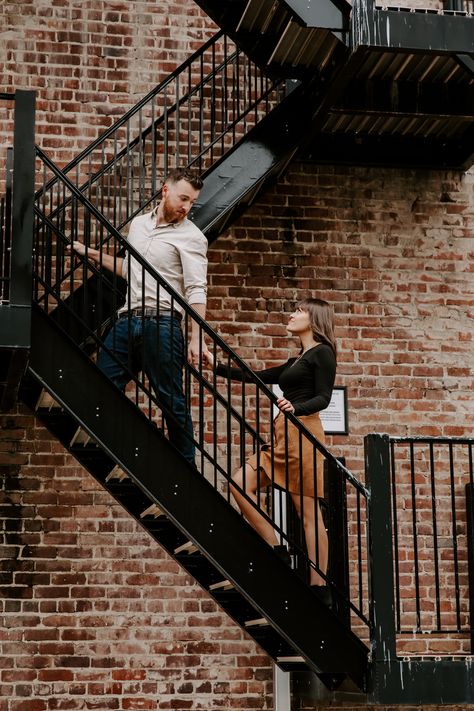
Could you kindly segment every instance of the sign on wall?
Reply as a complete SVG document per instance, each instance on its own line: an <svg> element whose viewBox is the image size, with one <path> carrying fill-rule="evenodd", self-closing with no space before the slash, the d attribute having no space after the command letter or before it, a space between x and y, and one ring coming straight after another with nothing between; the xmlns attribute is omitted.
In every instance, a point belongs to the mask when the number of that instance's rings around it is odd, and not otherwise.
<svg viewBox="0 0 474 711"><path fill-rule="evenodd" d="M325 410L320 411L320 417L323 428L326 434L337 434L348 435L347 393L347 388L344 386L340 386L333 389L331 400L328 406Z"/></svg>

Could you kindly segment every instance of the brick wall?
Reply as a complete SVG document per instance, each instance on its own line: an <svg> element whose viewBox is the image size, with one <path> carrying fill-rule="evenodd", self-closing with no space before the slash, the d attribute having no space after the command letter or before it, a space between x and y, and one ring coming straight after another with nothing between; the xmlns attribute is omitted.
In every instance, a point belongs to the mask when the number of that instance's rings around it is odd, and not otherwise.
<svg viewBox="0 0 474 711"><path fill-rule="evenodd" d="M272 671L268 658L217 606L110 497L45 430L27 410L1 417L0 454L2 531L0 601L1 620L0 645L0 711L48 711L54 709L237 709L272 709Z"/></svg>
<svg viewBox="0 0 474 711"><path fill-rule="evenodd" d="M8 2L0 4L0 27L5 28L0 47L0 65L2 69L0 92L16 88L37 90L37 143L60 164L65 164L100 133L145 95L206 41L217 29L192 0L133 1L119 0L94 1L62 0L52 3L48 0L27 0L20 2Z"/></svg>
<svg viewBox="0 0 474 711"><path fill-rule="evenodd" d="M210 250L210 320L237 350L256 367L286 359L288 343L284 322L296 299L311 292L335 303L340 351L337 383L348 386L350 436L328 438L333 452L345 455L350 469L363 478L363 435L374 430L400 434L470 434L474 406L472 364L474 174L323 167L299 161ZM0 711L48 711L52 709L272 708L269 661L257 648L143 532L43 430L31 414L23 410L3 418L0 453L4 539L2 570L2 636ZM0 18L7 31L0 49L4 90L29 87L38 89L38 142L58 163L65 163L211 35L215 29L191 0L127 2L38 1L0 4Z"/></svg>

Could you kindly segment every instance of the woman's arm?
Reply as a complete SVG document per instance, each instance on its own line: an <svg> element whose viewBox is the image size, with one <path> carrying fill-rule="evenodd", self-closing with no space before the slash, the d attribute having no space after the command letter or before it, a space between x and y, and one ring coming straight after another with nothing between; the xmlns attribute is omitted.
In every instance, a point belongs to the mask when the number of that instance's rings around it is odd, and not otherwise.
<svg viewBox="0 0 474 711"><path fill-rule="evenodd" d="M252 380L249 374L245 374L240 368L228 366L218 362L216 369L216 373L232 380L251 382ZM281 365L259 371L253 371L264 383L271 384L277 383L281 373L287 365L287 363Z"/></svg>

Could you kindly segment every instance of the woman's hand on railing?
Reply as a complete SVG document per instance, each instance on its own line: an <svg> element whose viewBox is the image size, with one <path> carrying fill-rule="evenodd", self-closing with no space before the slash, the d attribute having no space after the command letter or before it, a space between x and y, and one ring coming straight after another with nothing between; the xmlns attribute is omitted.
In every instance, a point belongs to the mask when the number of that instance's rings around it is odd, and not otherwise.
<svg viewBox="0 0 474 711"><path fill-rule="evenodd" d="M280 410L281 411L285 413L294 413L295 409L291 402L284 398L278 398L277 401L277 405Z"/></svg>

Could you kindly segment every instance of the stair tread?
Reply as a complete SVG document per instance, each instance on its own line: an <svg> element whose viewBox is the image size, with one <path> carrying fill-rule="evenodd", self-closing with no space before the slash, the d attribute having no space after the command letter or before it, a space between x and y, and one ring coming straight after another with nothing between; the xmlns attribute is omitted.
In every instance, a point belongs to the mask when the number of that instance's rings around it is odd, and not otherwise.
<svg viewBox="0 0 474 711"><path fill-rule="evenodd" d="M42 409L46 409L50 410L55 408L59 408L61 407L57 401L53 397L49 392L44 389L41 392L36 404L35 410Z"/></svg>
<svg viewBox="0 0 474 711"><path fill-rule="evenodd" d="M108 482L114 479L121 481L125 480L130 478L128 474L124 470L119 467L119 465L115 465L111 472L106 476L105 482Z"/></svg>
<svg viewBox="0 0 474 711"><path fill-rule="evenodd" d="M177 547L174 551L175 554L184 553L190 554L198 551L198 547L191 541L187 541L187 542Z"/></svg>
<svg viewBox="0 0 474 711"><path fill-rule="evenodd" d="M84 445L84 446L90 443L94 443L91 436L81 427L79 426L77 429L70 442L70 447L76 446L80 444Z"/></svg>
<svg viewBox="0 0 474 711"><path fill-rule="evenodd" d="M247 620L245 623L245 627L246 627L269 626L270 624L268 621L265 617L260 617L262 618L258 618L251 620Z"/></svg>
<svg viewBox="0 0 474 711"><path fill-rule="evenodd" d="M227 580L222 580L209 586L209 590L211 591L226 590L235 589L234 585L231 581Z"/></svg>
<svg viewBox="0 0 474 711"><path fill-rule="evenodd" d="M152 516L155 518L164 517L165 515L164 513L157 504L153 503L140 514L140 518L144 518L147 516Z"/></svg>

